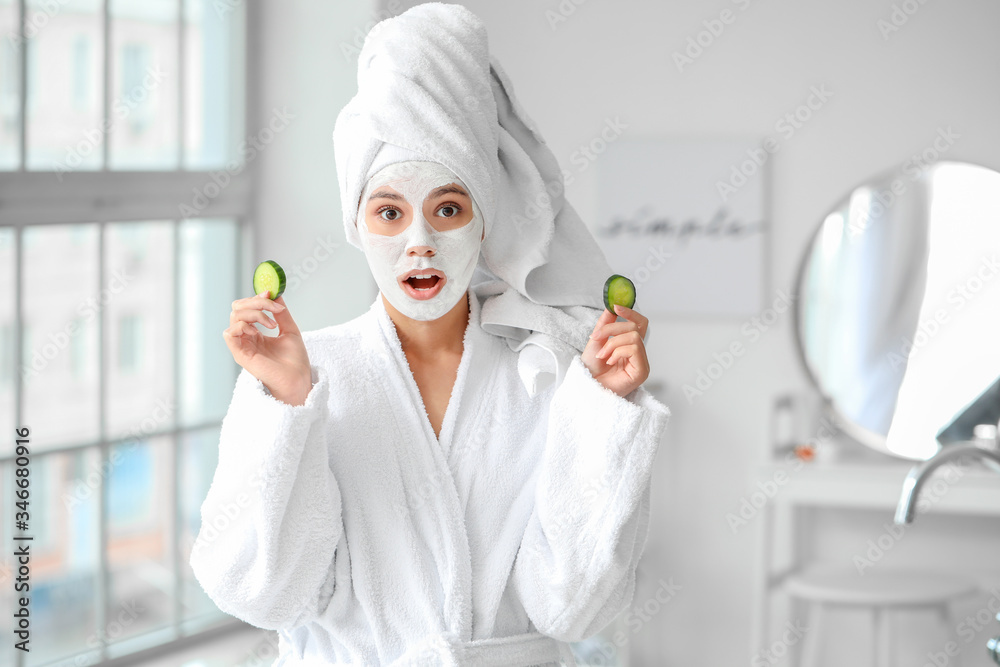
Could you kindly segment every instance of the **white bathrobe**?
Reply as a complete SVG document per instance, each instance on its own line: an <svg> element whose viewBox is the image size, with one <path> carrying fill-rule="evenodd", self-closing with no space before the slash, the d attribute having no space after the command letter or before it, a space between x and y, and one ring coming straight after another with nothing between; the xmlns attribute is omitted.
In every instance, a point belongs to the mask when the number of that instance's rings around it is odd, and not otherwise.
<svg viewBox="0 0 1000 667"><path fill-rule="evenodd" d="M240 372L221 432L219 464L202 510L202 526L189 561L199 582L220 609L255 626L279 631L279 667L340 664L393 665L496 665L573 664L567 644L598 633L632 602L637 564L648 534L651 468L671 412L641 386L624 399L596 382L577 355L561 383L530 397L517 373L517 352L479 326L480 298L470 289L470 317L457 376L439 438L434 435L417 386L380 295L367 312L349 322L303 333L314 381L304 406L291 406L276 400L246 369Z"/></svg>

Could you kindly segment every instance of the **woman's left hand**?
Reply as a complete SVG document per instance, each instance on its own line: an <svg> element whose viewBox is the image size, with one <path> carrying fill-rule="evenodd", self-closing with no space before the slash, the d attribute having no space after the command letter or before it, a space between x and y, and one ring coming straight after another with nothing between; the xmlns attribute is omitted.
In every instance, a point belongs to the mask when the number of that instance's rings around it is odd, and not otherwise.
<svg viewBox="0 0 1000 667"><path fill-rule="evenodd" d="M641 385L649 377L649 366L644 343L649 319L628 307L616 306L617 315L604 308L582 354L582 361L594 378L604 386L623 398ZM616 322L618 315L625 318L626 322Z"/></svg>

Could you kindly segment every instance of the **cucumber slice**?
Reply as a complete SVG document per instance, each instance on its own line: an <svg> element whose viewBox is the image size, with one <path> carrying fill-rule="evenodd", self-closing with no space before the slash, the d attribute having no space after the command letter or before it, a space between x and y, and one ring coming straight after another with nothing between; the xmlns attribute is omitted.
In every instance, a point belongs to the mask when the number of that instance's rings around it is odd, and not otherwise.
<svg viewBox="0 0 1000 667"><path fill-rule="evenodd" d="M282 267L272 260L266 260L257 265L254 271L253 278L254 295L259 294L265 290L269 290L269 298L273 300L280 296L286 288L286 277Z"/></svg>
<svg viewBox="0 0 1000 667"><path fill-rule="evenodd" d="M635 303L636 297L635 287L631 280L624 276L617 274L613 274L605 281L603 296L605 306L607 310L614 313L614 305L618 304L629 308L633 308Z"/></svg>

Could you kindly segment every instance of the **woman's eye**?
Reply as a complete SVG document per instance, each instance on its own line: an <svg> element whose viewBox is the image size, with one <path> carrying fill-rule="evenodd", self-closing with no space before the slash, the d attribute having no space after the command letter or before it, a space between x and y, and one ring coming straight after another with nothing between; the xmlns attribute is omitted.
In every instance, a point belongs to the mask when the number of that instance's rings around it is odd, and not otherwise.
<svg viewBox="0 0 1000 667"><path fill-rule="evenodd" d="M439 213L446 211L452 211L448 214L444 214L444 217L453 217L459 214L459 207L452 205L445 205L438 209Z"/></svg>
<svg viewBox="0 0 1000 667"><path fill-rule="evenodd" d="M389 208L381 210L378 214L383 220L390 221L394 221L398 219L401 214L397 209ZM386 217L386 214L392 214L391 217Z"/></svg>

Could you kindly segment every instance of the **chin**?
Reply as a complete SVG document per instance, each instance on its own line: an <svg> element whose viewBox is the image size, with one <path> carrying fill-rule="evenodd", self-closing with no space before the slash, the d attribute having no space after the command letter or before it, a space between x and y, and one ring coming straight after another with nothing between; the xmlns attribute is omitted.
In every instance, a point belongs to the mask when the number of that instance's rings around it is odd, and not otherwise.
<svg viewBox="0 0 1000 667"><path fill-rule="evenodd" d="M462 299L466 295L467 288L458 294L451 294L450 290L443 290L431 298L424 300L414 299L397 285L394 293L399 300L392 304L396 310L410 319L420 321L434 321L442 318L450 312ZM427 316L421 313L421 310L433 311L433 316ZM405 308L399 308L396 303L405 304ZM446 302L448 303L447 307L442 306ZM386 297L387 301L393 302Z"/></svg>

